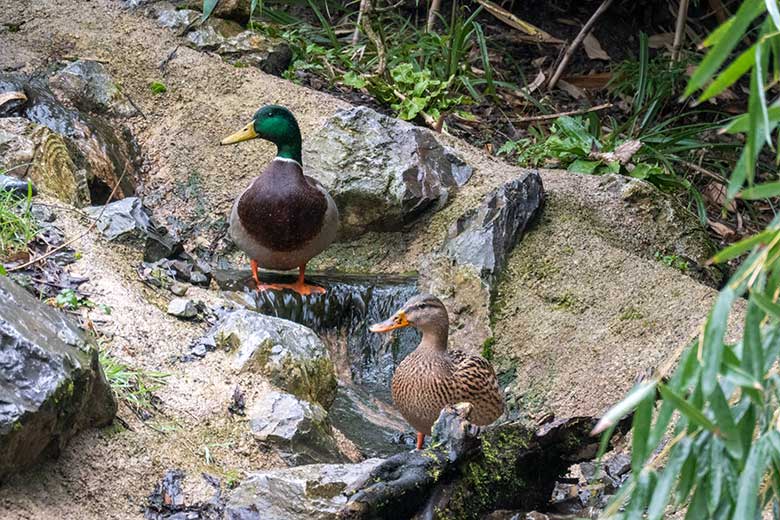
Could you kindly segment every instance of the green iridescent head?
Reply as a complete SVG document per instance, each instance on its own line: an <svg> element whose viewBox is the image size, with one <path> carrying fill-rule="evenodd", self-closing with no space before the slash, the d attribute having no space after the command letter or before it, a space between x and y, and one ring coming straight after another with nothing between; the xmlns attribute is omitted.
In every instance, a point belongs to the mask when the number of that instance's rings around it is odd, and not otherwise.
<svg viewBox="0 0 780 520"><path fill-rule="evenodd" d="M268 105L261 108L256 112L252 121L242 129L220 141L222 145L232 144L256 138L261 138L269 141L277 145L277 156L295 160L301 164L301 136L298 124L294 116L287 108L276 105Z"/></svg>

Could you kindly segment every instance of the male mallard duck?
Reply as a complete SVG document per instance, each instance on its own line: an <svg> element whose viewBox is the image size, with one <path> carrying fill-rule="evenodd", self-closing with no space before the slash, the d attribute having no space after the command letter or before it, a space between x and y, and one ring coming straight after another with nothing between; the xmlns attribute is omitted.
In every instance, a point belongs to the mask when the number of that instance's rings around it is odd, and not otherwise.
<svg viewBox="0 0 780 520"><path fill-rule="evenodd" d="M428 294L421 294L410 299L390 319L370 327L371 332L386 332L411 325L422 333L422 340L416 349L400 362L394 373L391 385L392 398L403 417L417 430L417 449L421 449L425 436L430 434L432 426L446 405L468 402L473 406L469 420L476 425L487 425L493 422L503 413L504 404L495 373L490 363L480 356L467 354L459 350L447 350L449 321L447 311L440 299Z"/></svg>
<svg viewBox="0 0 780 520"><path fill-rule="evenodd" d="M222 146L260 137L277 145L277 155L234 202L229 221L229 232L236 245L250 257L252 272L258 291L289 288L303 295L326 292L322 287L306 284L304 280L305 267L309 260L327 248L335 238L339 220L338 208L332 198L318 181L302 173L302 141L298 124L292 113L283 106L269 105L257 110L251 123L221 141ZM299 277L294 284L262 284L257 273L258 266L275 270L299 269Z"/></svg>

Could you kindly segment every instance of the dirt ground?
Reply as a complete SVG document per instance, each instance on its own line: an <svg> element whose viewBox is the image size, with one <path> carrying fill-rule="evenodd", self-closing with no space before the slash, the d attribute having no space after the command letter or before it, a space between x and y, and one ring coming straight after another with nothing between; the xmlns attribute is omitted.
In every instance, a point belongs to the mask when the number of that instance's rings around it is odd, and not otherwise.
<svg viewBox="0 0 780 520"><path fill-rule="evenodd" d="M87 58L102 60L123 89L146 115L116 123L130 126L145 156L138 180L140 193L159 219L175 218L203 230L188 239L188 248L210 243L220 232L213 224L225 218L234 197L272 155L272 145L258 141L239 146L219 147L218 139L245 124L259 105L281 103L294 110L305 138L346 103L250 68L236 68L209 54L178 46L178 37L118 0L0 0L0 23L23 23L18 32L0 32L0 70L34 73L64 59ZM554 410L558 415L598 413L622 396L640 372L660 363L697 331L715 292L684 275L647 259L644 253L616 246L606 230L594 228L555 200L554 193L572 193L592 187L564 172L544 173L545 187L554 197L544 220L513 253L499 290L500 318L495 325L496 351L517 373L512 382L527 398L523 405ZM91 279L86 288L94 301L113 307L111 316L100 316L102 329L112 336L110 351L130 365L169 373L168 384L158 391L162 411L144 424L124 407L119 414L133 429L114 428L84 432L74 439L59 459L12 480L0 487L0 516L5 519L138 518L145 499L166 468L179 467L197 480L201 471L225 478L251 470L284 465L275 455L259 452L247 437L245 424L226 413L234 385L239 382L255 399L270 388L265 381L233 377L224 354L216 352L199 362L184 364L177 361L191 340L204 333L204 326L185 323L164 314L164 297L143 286L135 272L141 252L107 243L91 234L76 245L83 256L73 271ZM418 270L421 257L439 247L448 227L465 209L476 205L490 189L522 172L456 140L447 139L475 168L476 174L448 207L405 232L366 236L354 242L336 245L316 262L315 268L396 273ZM72 236L85 230L85 224L68 211L56 211L59 224ZM218 297L216 292L192 289L190 295L208 302ZM169 91L157 96L148 89L150 81L164 81ZM634 320L621 320L632 305L638 308ZM159 67L176 51L163 70Z"/></svg>

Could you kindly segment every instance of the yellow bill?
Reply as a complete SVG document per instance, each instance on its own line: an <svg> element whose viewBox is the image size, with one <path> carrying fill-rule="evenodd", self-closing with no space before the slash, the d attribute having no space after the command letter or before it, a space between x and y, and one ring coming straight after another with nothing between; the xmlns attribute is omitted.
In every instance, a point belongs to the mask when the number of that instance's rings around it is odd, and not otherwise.
<svg viewBox="0 0 780 520"><path fill-rule="evenodd" d="M254 123L250 122L248 125L225 138L221 142L222 146L223 145L233 144L252 139L257 137L257 134L254 129Z"/></svg>
<svg viewBox="0 0 780 520"><path fill-rule="evenodd" d="M400 328L406 327L410 325L404 311L400 311L389 319L373 325L368 329L372 332L378 333L387 332Z"/></svg>

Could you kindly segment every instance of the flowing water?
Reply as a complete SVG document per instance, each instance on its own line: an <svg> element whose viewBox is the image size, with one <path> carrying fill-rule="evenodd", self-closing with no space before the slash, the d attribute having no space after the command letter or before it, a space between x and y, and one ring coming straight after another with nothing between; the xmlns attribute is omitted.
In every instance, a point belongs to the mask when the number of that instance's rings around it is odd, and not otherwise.
<svg viewBox="0 0 780 520"><path fill-rule="evenodd" d="M403 276L325 275L306 276L308 281L326 287L327 291L325 295L313 295L303 298L298 293L269 291L258 293L252 289L253 285L248 271L217 270L215 279L229 299L257 312L290 320L304 325L316 331L328 346L339 376L340 388L330 412L331 421L346 436L356 443L367 456L385 456L408 448L410 437L403 434L411 429L392 406L389 389L394 370L398 363L418 345L420 336L413 328L398 330L393 334L375 334L368 330L369 325L386 319L401 307L405 301L417 293L416 278ZM268 282L293 281L288 276L263 273L263 280Z"/></svg>

